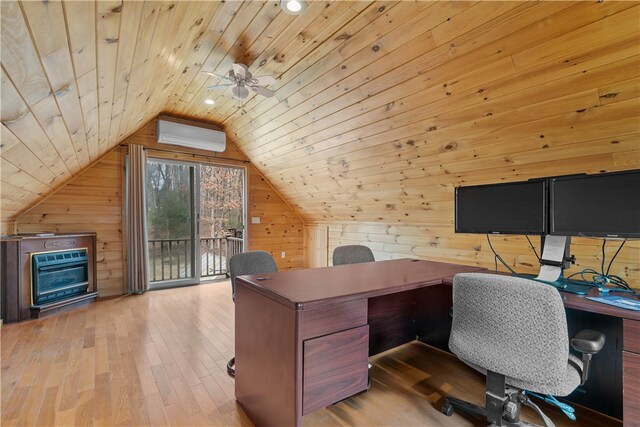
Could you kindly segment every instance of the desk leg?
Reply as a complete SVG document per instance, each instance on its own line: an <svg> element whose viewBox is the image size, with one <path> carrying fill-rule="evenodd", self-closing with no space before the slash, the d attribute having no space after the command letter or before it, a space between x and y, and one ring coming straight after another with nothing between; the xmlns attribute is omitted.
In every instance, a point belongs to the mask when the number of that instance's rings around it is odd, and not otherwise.
<svg viewBox="0 0 640 427"><path fill-rule="evenodd" d="M236 367L235 386L236 399L254 423L260 426L301 426L302 410L302 374L301 351L298 333L296 311L274 301L250 289L238 281L236 292L235 317L235 363Z"/></svg>

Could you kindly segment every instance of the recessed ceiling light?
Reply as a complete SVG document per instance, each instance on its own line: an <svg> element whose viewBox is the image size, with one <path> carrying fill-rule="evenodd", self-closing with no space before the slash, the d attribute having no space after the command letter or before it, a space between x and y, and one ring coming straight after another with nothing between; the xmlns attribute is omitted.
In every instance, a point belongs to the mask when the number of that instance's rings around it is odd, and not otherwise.
<svg viewBox="0 0 640 427"><path fill-rule="evenodd" d="M304 13L307 9L307 5L306 1L302 0L280 0L280 6L283 11L288 14L295 15L300 15Z"/></svg>
<svg viewBox="0 0 640 427"><path fill-rule="evenodd" d="M210 99L205 99L205 104L210 105L214 105L215 101L214 103L214 100Z"/></svg>

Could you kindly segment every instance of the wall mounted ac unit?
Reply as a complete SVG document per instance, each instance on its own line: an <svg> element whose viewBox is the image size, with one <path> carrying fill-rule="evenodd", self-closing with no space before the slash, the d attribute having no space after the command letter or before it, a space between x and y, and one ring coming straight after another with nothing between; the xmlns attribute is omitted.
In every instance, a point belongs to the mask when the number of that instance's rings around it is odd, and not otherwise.
<svg viewBox="0 0 640 427"><path fill-rule="evenodd" d="M157 123L157 137L158 143L176 145L191 148L216 152L223 152L226 147L226 134L210 125L209 127L205 124L164 116L159 116Z"/></svg>

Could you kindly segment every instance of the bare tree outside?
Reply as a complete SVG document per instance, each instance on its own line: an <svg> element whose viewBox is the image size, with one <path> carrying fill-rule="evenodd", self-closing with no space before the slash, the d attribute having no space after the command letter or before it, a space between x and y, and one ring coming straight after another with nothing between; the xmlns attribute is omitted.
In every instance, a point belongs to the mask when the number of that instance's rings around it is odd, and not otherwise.
<svg viewBox="0 0 640 427"><path fill-rule="evenodd" d="M200 171L200 195L201 237L223 237L231 235L240 237L244 228L243 219L243 193L244 169L210 165L202 165Z"/></svg>

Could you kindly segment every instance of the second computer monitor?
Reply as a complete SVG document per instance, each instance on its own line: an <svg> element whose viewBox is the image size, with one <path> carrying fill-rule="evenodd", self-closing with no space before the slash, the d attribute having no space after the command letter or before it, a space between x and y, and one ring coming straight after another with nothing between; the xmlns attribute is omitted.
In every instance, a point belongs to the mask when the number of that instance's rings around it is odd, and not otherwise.
<svg viewBox="0 0 640 427"><path fill-rule="evenodd" d="M601 174L575 177L553 178L550 183L551 194L550 219L550 234L573 236L609 237L630 238L640 238L640 170Z"/></svg>

